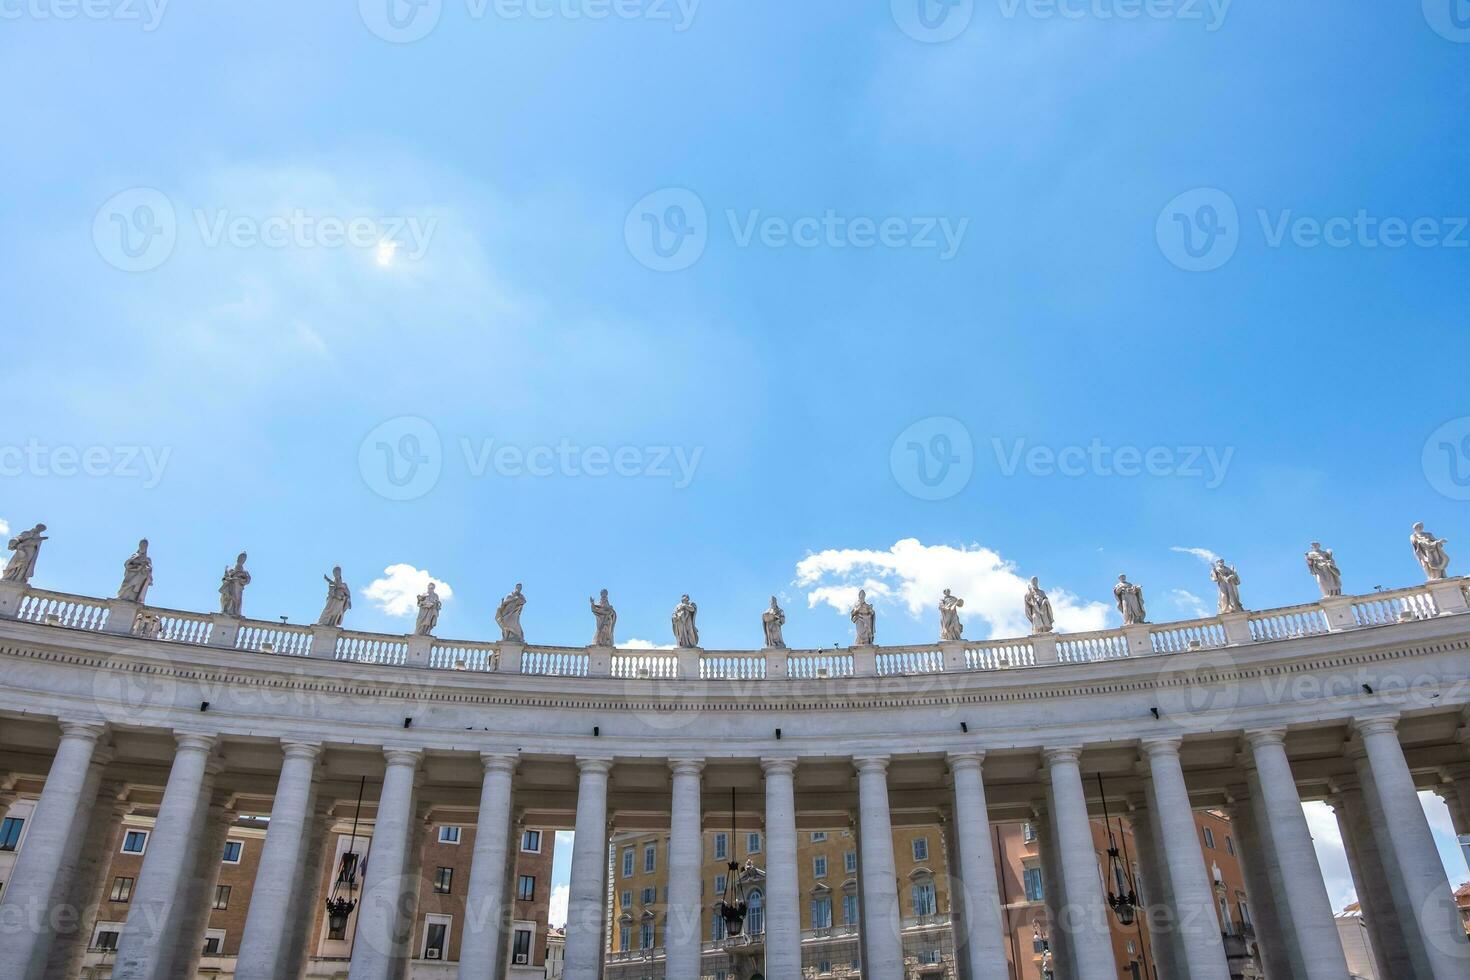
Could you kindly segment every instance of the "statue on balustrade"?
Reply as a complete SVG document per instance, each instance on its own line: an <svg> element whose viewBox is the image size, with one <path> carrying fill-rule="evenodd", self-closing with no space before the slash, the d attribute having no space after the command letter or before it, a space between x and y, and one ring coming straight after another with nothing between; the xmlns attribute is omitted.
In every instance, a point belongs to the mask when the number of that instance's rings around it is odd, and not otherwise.
<svg viewBox="0 0 1470 980"><path fill-rule="evenodd" d="M235 565L225 569L219 590L221 614L236 618L242 617L243 591L252 580L249 572L245 568L247 554L242 552L238 556Z"/></svg>
<svg viewBox="0 0 1470 980"><path fill-rule="evenodd" d="M1118 582L1114 588L1116 604L1123 617L1124 625L1138 625L1146 622L1146 614L1142 590L1140 586L1129 582L1124 574L1120 574Z"/></svg>
<svg viewBox="0 0 1470 980"><path fill-rule="evenodd" d="M1223 614L1240 612L1244 609L1239 590L1240 580L1237 571L1222 558L1217 557L1212 565L1210 575L1218 589L1218 613Z"/></svg>
<svg viewBox="0 0 1470 980"><path fill-rule="evenodd" d="M118 599L141 604L145 602L147 590L153 583L151 559L148 555L148 541L144 539L139 542L138 550L126 561L124 567L124 577L117 595Z"/></svg>
<svg viewBox="0 0 1470 980"><path fill-rule="evenodd" d="M522 591L522 584L517 582L513 591L502 600L495 613L495 620L502 632L502 642L524 643L524 636L520 621L521 613L527 601Z"/></svg>
<svg viewBox="0 0 1470 980"><path fill-rule="evenodd" d="M940 625L940 641L960 641L962 637L963 625L959 616L959 609L965 604L963 599L952 595L950 589L945 589L939 603Z"/></svg>
<svg viewBox="0 0 1470 980"><path fill-rule="evenodd" d="M8 541L8 549L13 552L5 567L3 574L3 581L12 583L27 584L34 573L41 544L46 538L42 533L47 529L45 524L37 524L34 528L21 532Z"/></svg>
<svg viewBox="0 0 1470 980"><path fill-rule="evenodd" d="M692 602L689 595L685 593L673 611L671 622L673 634L678 646L685 649L699 647L699 636L696 622L697 612L697 605Z"/></svg>
<svg viewBox="0 0 1470 980"><path fill-rule="evenodd" d="M140 611L134 622L133 634L137 636L149 639L160 639L163 635L163 620L158 614L147 611Z"/></svg>
<svg viewBox="0 0 1470 980"><path fill-rule="evenodd" d="M421 636L431 635L433 630L436 626L442 606L442 601L437 594L435 583L431 580L427 585L427 592L416 597L418 610L415 628L415 634Z"/></svg>
<svg viewBox="0 0 1470 980"><path fill-rule="evenodd" d="M350 589L343 579L341 566L334 566L331 577L323 576L328 585L328 590L326 602L317 624L321 626L341 627L345 614L351 607L351 594Z"/></svg>
<svg viewBox="0 0 1470 980"><path fill-rule="evenodd" d="M1025 613L1032 626L1032 634L1043 634L1052 632L1055 622L1053 610L1047 593L1040 588L1038 577L1032 576L1025 598Z"/></svg>
<svg viewBox="0 0 1470 980"><path fill-rule="evenodd" d="M1432 581L1446 578L1449 559L1445 549L1446 540L1435 538L1431 533L1426 531L1422 522L1415 522L1411 539L1412 548L1428 579Z"/></svg>
<svg viewBox="0 0 1470 980"><path fill-rule="evenodd" d="M776 596L771 596L769 609L762 613L762 620L766 647L772 649L780 649L785 648L783 629L786 618L784 612L779 605Z"/></svg>
<svg viewBox="0 0 1470 980"><path fill-rule="evenodd" d="M857 602L850 612L850 618L855 628L855 645L860 646L874 645L875 635L875 611L872 605L867 602L865 590L859 590Z"/></svg>
<svg viewBox="0 0 1470 980"><path fill-rule="evenodd" d="M1340 596L1342 592L1341 573L1330 549L1324 549L1320 543L1314 541L1305 556L1307 565L1314 576L1324 597Z"/></svg>
<svg viewBox="0 0 1470 980"><path fill-rule="evenodd" d="M600 600L588 599L595 619L596 625L593 646L611 647L615 645L615 629L617 614L608 597L608 591L604 588L600 593Z"/></svg>

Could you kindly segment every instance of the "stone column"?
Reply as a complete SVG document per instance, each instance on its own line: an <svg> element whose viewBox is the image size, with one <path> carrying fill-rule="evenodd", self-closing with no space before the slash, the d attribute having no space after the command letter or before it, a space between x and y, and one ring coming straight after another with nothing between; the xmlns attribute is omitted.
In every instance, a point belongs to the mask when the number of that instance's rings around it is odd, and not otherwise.
<svg viewBox="0 0 1470 980"><path fill-rule="evenodd" d="M116 847L115 837L119 823L129 808L120 798L127 788L122 782L103 781L98 791L85 837L82 841L69 903L78 910L76 926L68 940L59 935L52 947L45 974L46 980L69 980L80 975L83 960L92 937L100 907L107 892L109 866ZM94 756L93 767L99 767L99 753Z"/></svg>
<svg viewBox="0 0 1470 980"><path fill-rule="evenodd" d="M230 827L234 824L235 813L228 808L226 799L213 799L212 776L206 781L209 788L201 798L200 830L193 848L193 865L183 892L177 931L173 941L174 951L170 977L196 978L202 956L204 939L214 902L214 895L222 865L223 851Z"/></svg>
<svg viewBox="0 0 1470 980"><path fill-rule="evenodd" d="M1045 800L1033 803L1037 834L1037 846L1043 878L1044 901L1047 913L1048 933L1054 971L1059 980L1076 980L1072 954L1067 934L1061 925L1066 904L1065 890L1059 866L1059 852L1055 830L1052 820L1051 793L1048 787Z"/></svg>
<svg viewBox="0 0 1470 980"><path fill-rule="evenodd" d="M416 774L422 755L421 750L387 749L385 753L387 764L367 856L368 866L357 914L348 980L388 980L394 968L394 955L413 923L404 922L400 903L403 886L402 876L414 831Z"/></svg>
<svg viewBox="0 0 1470 980"><path fill-rule="evenodd" d="M606 758L578 757L579 783L570 883L565 961L565 980L598 980L602 970L604 929L604 911L607 904L606 880L608 862L607 794L612 761Z"/></svg>
<svg viewBox="0 0 1470 980"><path fill-rule="evenodd" d="M669 762L672 772L671 833L668 855L668 895L664 929L667 980L700 980L701 971L702 881L702 760L680 759Z"/></svg>
<svg viewBox="0 0 1470 980"><path fill-rule="evenodd" d="M509 753L482 753L483 780L461 939L458 977L462 980L492 980L501 949L506 943L509 923L514 910L504 905L509 853L513 845L510 839L514 776L519 760L517 755Z"/></svg>
<svg viewBox="0 0 1470 980"><path fill-rule="evenodd" d="M1149 764L1156 818L1165 864L1165 872L1169 877L1187 974L1190 980L1229 980L1230 974L1225 954L1212 886L1204 865L1197 827L1182 770L1179 754L1181 742L1177 739L1146 740L1141 748Z"/></svg>
<svg viewBox="0 0 1470 980"><path fill-rule="evenodd" d="M1009 975L1005 944L1005 926L1002 918L983 777L983 752L949 754L948 761L952 775L955 806L954 833L959 855L959 882L950 877L951 891L961 893L967 928L965 935L956 936L957 953L965 960L971 980L1008 980Z"/></svg>
<svg viewBox="0 0 1470 980"><path fill-rule="evenodd" d="M1392 919L1392 905L1384 905L1388 894L1388 886L1381 866L1377 866L1378 854L1374 843L1363 847L1359 838L1372 835L1359 833L1363 819L1363 805L1362 794L1355 778L1349 777L1345 780L1333 781L1339 793L1327 801L1335 813L1364 923L1370 939L1375 971L1378 977L1408 976L1412 970L1397 929L1386 929Z"/></svg>
<svg viewBox="0 0 1470 980"><path fill-rule="evenodd" d="M284 758L270 815L269 826L255 876L235 970L235 980L275 980L283 971L283 964L289 953L287 941L292 896L305 887L303 859L308 846L306 835L310 825L314 775L321 746L313 743L287 742L283 744Z"/></svg>
<svg viewBox="0 0 1470 980"><path fill-rule="evenodd" d="M34 811L26 839L0 900L0 920L17 924L0 944L0 977L31 980L42 975L53 940L51 899L71 871L66 866L67 842L81 836L93 801L85 798L90 766L105 729L102 725L62 723L62 735L42 792Z"/></svg>
<svg viewBox="0 0 1470 980"><path fill-rule="evenodd" d="M1135 850L1143 881L1140 898L1147 896L1147 903L1141 910L1148 933L1150 953L1160 977L1174 977L1182 975L1177 966L1180 956L1176 943L1177 933L1173 899L1169 878L1164 869L1156 824L1152 817L1152 793L1129 796L1130 816Z"/></svg>
<svg viewBox="0 0 1470 980"><path fill-rule="evenodd" d="M1291 977L1291 964L1274 890L1271 883L1264 851L1247 788L1242 785L1228 789L1234 804L1229 809L1237 847L1237 856L1242 869L1258 952L1268 980L1285 979Z"/></svg>
<svg viewBox="0 0 1470 980"><path fill-rule="evenodd" d="M1387 831L1384 864L1388 874L1400 877L1407 904L1395 909L1400 922L1414 927L1414 938L1422 942L1422 949L1410 951L1416 963L1423 962L1419 976L1441 980L1470 974L1470 947L1414 784L1396 734L1397 718L1356 719L1354 725L1362 743L1374 786L1364 786L1364 792L1374 792Z"/></svg>
<svg viewBox="0 0 1470 980"><path fill-rule="evenodd" d="M886 755L853 759L858 775L859 805L859 847L862 857L863 902L861 913L870 959L864 963L864 972L876 977L903 977L904 965L901 932L901 921L886 773L889 760Z"/></svg>
<svg viewBox="0 0 1470 980"><path fill-rule="evenodd" d="M1300 973L1292 974L1309 980L1338 980L1347 975L1347 966L1326 889L1284 745L1284 730L1249 731L1246 737L1251 748L1259 790L1264 829L1269 838L1275 864L1279 867L1281 894L1284 899L1294 943L1301 956Z"/></svg>
<svg viewBox="0 0 1470 980"><path fill-rule="evenodd" d="M794 758L763 758L761 762L764 773L767 863L766 894L766 975L770 977L799 977L801 973L801 942L794 780L797 764Z"/></svg>
<svg viewBox="0 0 1470 980"><path fill-rule="evenodd" d="M422 869L423 850L431 827L432 804L417 802L409 842L401 872L397 903L400 930L395 939L390 976L393 980L407 980L409 960L414 956L418 944L415 930L419 920L418 907L423 884ZM415 775L415 797L423 776L421 772Z"/></svg>
<svg viewBox="0 0 1470 980"><path fill-rule="evenodd" d="M333 839L330 830L333 824L332 812L336 800L326 797L319 783L314 785L310 822L305 834L302 888L292 896L292 910L288 918L289 930L282 966L282 980L300 980L304 976L308 960L315 951L310 948L318 924L324 922L324 902L323 891L327 874L328 842Z"/></svg>
<svg viewBox="0 0 1470 980"><path fill-rule="evenodd" d="M98 856L84 848L85 838L92 830L97 819L105 820L107 807L98 805L104 771L110 759L111 751L105 747L100 747L94 752L81 793L83 807L77 835L66 842L60 868L48 904L50 912L46 926L53 934L45 969L49 975L79 946L85 946L90 934L83 936L80 926L86 915L85 896L89 897L95 883L93 879L103 873L97 869Z"/></svg>
<svg viewBox="0 0 1470 980"><path fill-rule="evenodd" d="M1470 764L1460 764L1447 767L1442 771L1442 776L1450 782L1446 785L1435 790L1445 801L1450 811L1454 830L1459 837L1470 836Z"/></svg>
<svg viewBox="0 0 1470 980"><path fill-rule="evenodd" d="M1062 915L1074 961L1077 980L1115 980L1116 967L1090 820L1080 774L1080 747L1047 748L1043 753L1050 777L1054 828L1058 844L1058 857L1066 900Z"/></svg>

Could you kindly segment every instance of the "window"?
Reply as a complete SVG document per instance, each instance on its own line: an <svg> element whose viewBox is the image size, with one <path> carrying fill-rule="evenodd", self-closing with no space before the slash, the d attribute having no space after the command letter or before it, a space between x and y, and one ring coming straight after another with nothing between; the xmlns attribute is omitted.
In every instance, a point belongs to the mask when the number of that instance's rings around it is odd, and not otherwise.
<svg viewBox="0 0 1470 980"><path fill-rule="evenodd" d="M832 925L832 901L829 895L820 895L811 900L811 929L830 929Z"/></svg>
<svg viewBox="0 0 1470 980"><path fill-rule="evenodd" d="M423 958L429 960L444 960L448 944L448 931L451 919L444 916L432 915L425 918Z"/></svg>
<svg viewBox="0 0 1470 980"><path fill-rule="evenodd" d="M1236 852L1232 836L1227 835L1225 839L1225 844L1227 853L1234 857Z"/></svg>
<svg viewBox="0 0 1470 980"><path fill-rule="evenodd" d="M203 944L203 956L219 956L223 955L225 931L211 929L206 931Z"/></svg>
<svg viewBox="0 0 1470 980"><path fill-rule="evenodd" d="M213 909L218 910L225 910L228 908L232 890L232 887L228 885L216 885L213 905Z"/></svg>
<svg viewBox="0 0 1470 980"><path fill-rule="evenodd" d="M1040 902L1045 900L1045 895L1041 867L1026 867L1023 872L1023 880L1027 902Z"/></svg>
<svg viewBox="0 0 1470 980"><path fill-rule="evenodd" d="M540 853L541 849L541 831L537 830L528 830L524 832L521 845L521 851L530 853Z"/></svg>
<svg viewBox="0 0 1470 980"><path fill-rule="evenodd" d="M655 844L649 843L644 846L643 865L643 871L646 873L651 873L655 871L657 866L657 848Z"/></svg>
<svg viewBox="0 0 1470 980"><path fill-rule="evenodd" d="M632 903L632 895L631 891L622 891L620 894L620 907L626 910Z"/></svg>
<svg viewBox="0 0 1470 980"><path fill-rule="evenodd" d="M1237 906L1242 926L1247 929L1253 929L1253 924L1250 913L1249 907L1244 899L1237 897Z"/></svg>
<svg viewBox="0 0 1470 980"><path fill-rule="evenodd" d="M761 834L757 832L748 833L747 842L747 854L753 854L760 853L762 844Z"/></svg>
<svg viewBox="0 0 1470 980"><path fill-rule="evenodd" d="M1037 835L1034 824L1028 821L1022 824L1022 832L1023 842L1028 843L1032 843L1036 841Z"/></svg>
<svg viewBox="0 0 1470 980"><path fill-rule="evenodd" d="M120 876L114 878L109 900L113 902L125 903L130 901L135 881L133 877L124 877Z"/></svg>
<svg viewBox="0 0 1470 980"><path fill-rule="evenodd" d="M120 928L119 924L104 924L99 927L93 939L92 948L99 951L116 951Z"/></svg>
<svg viewBox="0 0 1470 980"><path fill-rule="evenodd" d="M924 881L914 884L911 888L911 898L914 916L932 916L936 914L937 910L935 887L933 881Z"/></svg>
<svg viewBox="0 0 1470 980"><path fill-rule="evenodd" d="M517 900L530 902L535 900L535 894L536 878L532 875L519 875L517 882Z"/></svg>
<svg viewBox="0 0 1470 980"><path fill-rule="evenodd" d="M434 892L438 894L450 894L452 890L453 867L438 866L434 878Z"/></svg>
<svg viewBox="0 0 1470 980"><path fill-rule="evenodd" d="M640 899L642 905L646 907L655 904L657 900L657 891L656 887L646 887L642 889Z"/></svg>
<svg viewBox="0 0 1470 980"><path fill-rule="evenodd" d="M812 843L825 842L828 838L827 832L811 832L810 839Z"/></svg>
<svg viewBox="0 0 1470 980"><path fill-rule="evenodd" d="M222 861L228 864L240 864L243 853L243 842L230 840L227 840L224 846Z"/></svg>
<svg viewBox="0 0 1470 980"><path fill-rule="evenodd" d="M1208 826L1202 827L1203 833L1204 845L1209 849L1215 849L1216 845L1212 829Z"/></svg>
<svg viewBox="0 0 1470 980"><path fill-rule="evenodd" d="M717 859L728 859L728 835L724 833L719 833L715 835L714 847L715 851L714 856Z"/></svg>
<svg viewBox="0 0 1470 980"><path fill-rule="evenodd" d="M533 934L531 930L523 929L516 929L514 934L513 947L513 963L530 963Z"/></svg>
<svg viewBox="0 0 1470 980"><path fill-rule="evenodd" d="M1232 936L1235 935L1235 927L1230 912L1229 903L1227 899L1223 896L1219 898L1219 910L1221 918L1222 928L1222 932L1226 935Z"/></svg>
<svg viewBox="0 0 1470 980"><path fill-rule="evenodd" d="M929 858L929 850L928 841L926 837L915 838L912 842L912 847L913 859L917 862L927 861Z"/></svg>
<svg viewBox="0 0 1470 980"><path fill-rule="evenodd" d="M827 858L824 856L815 856L813 859L813 874L815 878L826 878L828 869L827 864Z"/></svg>
<svg viewBox="0 0 1470 980"><path fill-rule="evenodd" d="M13 851L17 849L25 822L23 818L11 817L6 817L0 825L0 851Z"/></svg>
<svg viewBox="0 0 1470 980"><path fill-rule="evenodd" d="M625 922L620 924L619 933L619 951L628 951L631 947L631 925ZM720 921L718 916L716 916L716 922ZM722 938L717 936L716 938Z"/></svg>
<svg viewBox="0 0 1470 980"><path fill-rule="evenodd" d="M844 857L844 863L845 873L854 875L857 871L857 855L855 851L848 851Z"/></svg>
<svg viewBox="0 0 1470 980"><path fill-rule="evenodd" d="M855 925L858 921L858 900L856 894L845 894L843 898L843 922L847 925Z"/></svg>
<svg viewBox="0 0 1470 980"><path fill-rule="evenodd" d="M652 918L646 918L640 923L639 948L644 950L653 949L655 941L655 926Z"/></svg>
<svg viewBox="0 0 1470 980"><path fill-rule="evenodd" d="M149 832L145 830L128 830L124 836L121 848L121 853L136 854L145 854Z"/></svg>
<svg viewBox="0 0 1470 980"><path fill-rule="evenodd" d="M459 844L461 837L461 828L458 826L440 826L438 832L438 841L443 844Z"/></svg>
<svg viewBox="0 0 1470 980"><path fill-rule="evenodd" d="M722 874L716 876L715 883L715 887L714 891L717 896L723 897L727 887L728 880L726 875Z"/></svg>
<svg viewBox="0 0 1470 980"><path fill-rule="evenodd" d="M762 935L764 931L764 906L763 893L758 890L751 892L748 901L748 930L750 935Z"/></svg>
<svg viewBox="0 0 1470 980"><path fill-rule="evenodd" d="M632 876L634 872L634 863L635 853L633 848L629 847L624 849L622 857L622 876L626 878Z"/></svg>

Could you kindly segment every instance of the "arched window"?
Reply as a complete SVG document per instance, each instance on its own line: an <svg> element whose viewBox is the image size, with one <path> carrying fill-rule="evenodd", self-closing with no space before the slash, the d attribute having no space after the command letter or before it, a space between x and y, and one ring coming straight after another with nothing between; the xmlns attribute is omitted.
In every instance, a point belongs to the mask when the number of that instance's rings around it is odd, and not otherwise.
<svg viewBox="0 0 1470 980"><path fill-rule="evenodd" d="M749 894L748 903L747 929L751 936L764 934L764 910L763 893L759 890L754 890Z"/></svg>

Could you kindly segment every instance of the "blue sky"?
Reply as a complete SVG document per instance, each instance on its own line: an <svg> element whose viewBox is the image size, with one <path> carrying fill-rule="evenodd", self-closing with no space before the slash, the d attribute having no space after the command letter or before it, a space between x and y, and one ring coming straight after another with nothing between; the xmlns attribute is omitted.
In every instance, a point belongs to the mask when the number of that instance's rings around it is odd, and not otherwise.
<svg viewBox="0 0 1470 980"><path fill-rule="evenodd" d="M622 638L668 643L668 611L691 592L708 647L754 646L767 597L782 596L792 645L846 643L852 627L839 609L859 583L875 583L883 642L930 641L942 582L966 597L969 635L1017 629L1015 589L1032 573L1066 598L1064 621L1075 628L1115 623L1109 590L1119 571L1145 586L1153 619L1183 618L1214 602L1196 547L1226 555L1240 569L1248 605L1287 605L1315 595L1300 556L1313 538L1335 548L1350 592L1419 579L1405 539L1415 519L1452 541L1469 542L1470 411L1454 375L1466 358L1469 38L1441 1L1343 8L1326 2L1156 5L1134 18L1125 0L964 2L923 22L905 2L750 3L628 0L607 17L595 0L431 0L425 5L260 3L229 7L105 0L80 17L58 0L7 7L0 56L8 135L1 189L7 425L0 454L0 520L51 525L37 585L109 594L139 536L152 539L159 605L209 609L222 567L247 548L253 574L246 614L309 621L321 607L321 574L340 563L358 595L349 626L403 632L407 621L363 593L372 581L449 583L442 635L490 637L495 601L522 580L531 642L582 644L592 635L585 597L610 588ZM73 474L67 452L92 453L94 475ZM1151 471L1130 475L1129 454L1153 451Z"/></svg>

